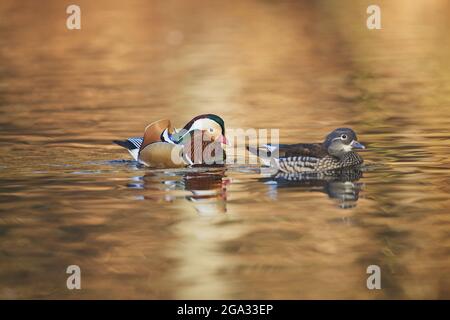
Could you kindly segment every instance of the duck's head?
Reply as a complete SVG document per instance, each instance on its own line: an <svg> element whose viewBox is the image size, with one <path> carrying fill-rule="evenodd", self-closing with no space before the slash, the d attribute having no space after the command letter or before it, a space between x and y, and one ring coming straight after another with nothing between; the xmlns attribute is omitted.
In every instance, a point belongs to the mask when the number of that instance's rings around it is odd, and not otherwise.
<svg viewBox="0 0 450 320"><path fill-rule="evenodd" d="M202 131L205 136L211 141L219 141L225 144L229 144L225 136L225 127L224 122L222 118L214 114L203 114L194 118L185 125L184 129L188 132L192 132L190 131L198 130Z"/></svg>
<svg viewBox="0 0 450 320"><path fill-rule="evenodd" d="M327 136L324 142L324 146L330 155L340 158L342 158L346 153L350 152L354 149L365 149L364 145L363 145L357 141L357 135L352 129L348 128L338 128L333 131L329 134Z"/></svg>

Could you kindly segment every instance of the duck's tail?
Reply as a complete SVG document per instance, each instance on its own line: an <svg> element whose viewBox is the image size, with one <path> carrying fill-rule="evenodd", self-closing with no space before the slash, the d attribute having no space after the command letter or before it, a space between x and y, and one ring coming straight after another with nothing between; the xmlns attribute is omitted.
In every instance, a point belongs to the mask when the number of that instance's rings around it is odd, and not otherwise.
<svg viewBox="0 0 450 320"><path fill-rule="evenodd" d="M138 159L139 151L143 141L143 138L139 137L132 137L134 138L129 138L125 140L115 140L112 142L128 150L131 155L136 162Z"/></svg>
<svg viewBox="0 0 450 320"><path fill-rule="evenodd" d="M255 147L247 145L246 148L249 152L255 155L259 158L263 165L268 166L273 166L276 161L277 156L277 152L276 152L278 148L277 146L273 146L269 144L268 144L257 147Z"/></svg>

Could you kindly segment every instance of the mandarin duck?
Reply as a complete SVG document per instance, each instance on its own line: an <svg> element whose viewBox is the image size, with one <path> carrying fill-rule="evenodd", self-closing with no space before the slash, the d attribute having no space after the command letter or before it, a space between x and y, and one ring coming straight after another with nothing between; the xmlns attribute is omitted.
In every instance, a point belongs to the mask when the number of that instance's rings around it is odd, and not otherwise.
<svg viewBox="0 0 450 320"><path fill-rule="evenodd" d="M145 128L143 138L139 137L129 138L125 140L114 140L113 142L127 149L135 161L149 167L160 168L176 168L197 165L204 165L223 164L225 160L225 152L222 147L222 143L227 144L227 140L225 136L225 128L223 119L216 115L212 114L204 114L196 117L190 121L180 130L174 129L170 121L165 119L153 122Z"/></svg>
<svg viewBox="0 0 450 320"><path fill-rule="evenodd" d="M270 166L279 172L288 173L304 173L325 172L357 167L363 163L362 157L352 149L366 149L363 145L357 141L356 133L351 128L338 128L328 134L322 143L317 143L305 144L303 143L295 144L265 145L255 150L249 147L247 149L260 157L263 163L269 164L270 159Z"/></svg>

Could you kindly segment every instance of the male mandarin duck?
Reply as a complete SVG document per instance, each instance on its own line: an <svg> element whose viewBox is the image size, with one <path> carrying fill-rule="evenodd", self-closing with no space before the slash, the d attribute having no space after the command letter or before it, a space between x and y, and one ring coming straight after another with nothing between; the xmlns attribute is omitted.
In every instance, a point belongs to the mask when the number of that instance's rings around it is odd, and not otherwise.
<svg viewBox="0 0 450 320"><path fill-rule="evenodd" d="M266 145L258 150L254 150L248 146L249 151L260 156L263 162L267 162L268 158L270 159L270 165L281 172L288 173L313 172L320 172L337 170L356 167L363 163L362 157L352 149L366 149L363 145L357 141L356 133L351 128L338 128L327 135L323 143L319 143L305 144L301 143L297 144L281 144L277 146ZM267 157L261 155L261 151L266 153ZM278 151L278 156L275 155Z"/></svg>
<svg viewBox="0 0 450 320"><path fill-rule="evenodd" d="M154 122L146 127L142 138L140 137L129 138L125 140L115 140L113 142L127 149L134 159L142 164L149 167L162 168L173 168L184 167L192 165L200 165L223 164L225 160L225 153L222 147L222 143L227 144L227 140L225 136L225 127L223 119L216 115L212 114L204 114L196 117L190 121L179 131L173 128L170 121L165 119Z"/></svg>

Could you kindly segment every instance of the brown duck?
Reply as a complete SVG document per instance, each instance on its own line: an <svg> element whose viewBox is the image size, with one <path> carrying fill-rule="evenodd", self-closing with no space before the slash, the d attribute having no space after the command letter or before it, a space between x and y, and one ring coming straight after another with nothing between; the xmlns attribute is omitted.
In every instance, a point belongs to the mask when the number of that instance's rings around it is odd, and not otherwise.
<svg viewBox="0 0 450 320"><path fill-rule="evenodd" d="M251 152L260 156L263 162L268 163L274 168L281 172L289 173L312 172L322 172L357 167L363 163L362 157L357 153L352 150L357 149L366 149L363 145L357 141L357 135L351 128L338 128L328 134L322 143L313 143L307 144L303 143L295 144L281 144L277 146L266 145L256 150L248 148Z"/></svg>

